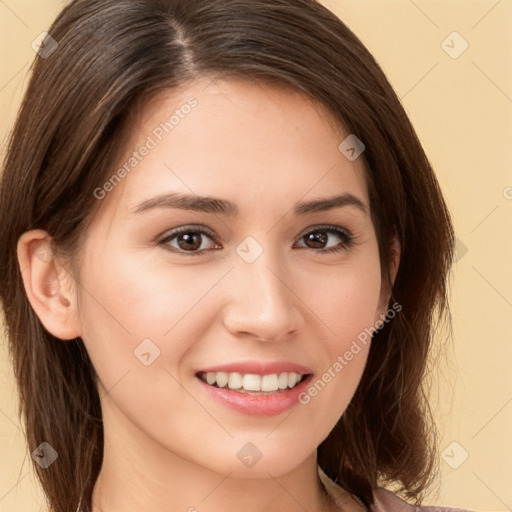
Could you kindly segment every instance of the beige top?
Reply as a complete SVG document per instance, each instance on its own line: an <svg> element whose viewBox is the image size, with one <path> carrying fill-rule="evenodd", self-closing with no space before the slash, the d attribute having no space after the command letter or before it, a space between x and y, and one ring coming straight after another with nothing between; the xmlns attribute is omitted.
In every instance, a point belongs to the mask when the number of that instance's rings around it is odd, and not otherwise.
<svg viewBox="0 0 512 512"><path fill-rule="evenodd" d="M384 488L379 488L373 493L374 501L374 505L370 508L370 512L473 512L466 509L446 507L428 506L414 506L404 501L392 492ZM357 511L362 512L368 510L362 502L357 497L350 495L335 483L318 467L320 478L328 493L339 508L345 512Z"/></svg>

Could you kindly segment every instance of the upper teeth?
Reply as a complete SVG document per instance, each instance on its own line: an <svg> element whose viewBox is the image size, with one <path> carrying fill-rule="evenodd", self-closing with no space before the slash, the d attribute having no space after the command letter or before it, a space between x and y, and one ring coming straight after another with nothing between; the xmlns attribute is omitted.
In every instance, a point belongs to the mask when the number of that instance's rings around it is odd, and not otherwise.
<svg viewBox="0 0 512 512"><path fill-rule="evenodd" d="M249 391L256 391L271 392L283 389L292 388L302 380L303 375L293 372L286 372L278 374L259 375L255 374L243 374L236 372L207 372L200 375L208 384L212 385L216 384L217 386L222 388L227 386L230 389L239 389Z"/></svg>

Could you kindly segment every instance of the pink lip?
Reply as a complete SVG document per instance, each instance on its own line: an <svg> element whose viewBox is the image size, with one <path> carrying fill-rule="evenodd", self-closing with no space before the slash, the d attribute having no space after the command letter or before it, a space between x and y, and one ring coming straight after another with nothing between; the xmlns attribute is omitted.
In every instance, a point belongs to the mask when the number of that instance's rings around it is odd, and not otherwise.
<svg viewBox="0 0 512 512"><path fill-rule="evenodd" d="M244 374L251 374L264 375L276 373L293 372L307 375L300 384L291 389L277 391L271 394L260 395L240 392L226 388L220 388L209 385L197 376L197 380L203 391L223 405L237 412L255 416L268 416L280 414L294 407L298 402L299 395L307 389L313 377L311 370L303 366L288 362L271 362L267 363L255 361L226 364L207 368L197 373L208 372L238 372Z"/></svg>
<svg viewBox="0 0 512 512"><path fill-rule="evenodd" d="M301 374L309 374L313 373L312 370L304 366L289 362L268 362L246 361L209 367L201 370L203 372L225 372L229 373L236 372L243 374L253 374L260 375L277 374L287 372L293 372Z"/></svg>

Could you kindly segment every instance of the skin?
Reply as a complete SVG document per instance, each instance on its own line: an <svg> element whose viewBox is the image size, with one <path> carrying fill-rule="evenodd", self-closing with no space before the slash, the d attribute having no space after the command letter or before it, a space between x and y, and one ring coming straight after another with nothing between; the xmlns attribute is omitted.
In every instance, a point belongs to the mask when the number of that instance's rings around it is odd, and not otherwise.
<svg viewBox="0 0 512 512"><path fill-rule="evenodd" d="M317 479L316 449L343 414L360 381L370 345L365 346L309 403L273 416L251 416L231 410L208 397L194 374L205 367L239 361L289 361L307 366L318 379L367 327L373 326L386 311L389 292L382 284L377 241L370 216L352 205L300 216L292 214L295 203L350 192L370 208L362 158L350 162L337 148L348 133L340 133L304 96L284 89L261 84L200 79L181 89L162 93L132 118L133 130L120 164L142 146L154 129L192 96L199 103L102 201L94 217L81 252L80 276L72 276L64 261L37 257L47 244L49 234L39 229L25 233L18 242L18 254L28 298L45 327L62 340L82 337L97 372L104 420L105 446L103 467L93 493L95 512L193 510L213 512L240 509L250 512L337 510L324 495ZM136 205L165 191L223 198L236 204L241 212L235 217L163 207L132 214ZM199 234L201 255L190 255L179 237L164 244L158 242L173 228L199 224L213 231L217 240ZM345 244L337 234L328 234L323 246L309 243L305 236L323 223L350 231L357 239L341 253L325 253L325 248ZM147 337L162 351L150 366L144 366L134 355L135 348ZM250 235L264 251L249 265L235 250ZM254 467L246 468L236 454L249 441L263 454ZM346 495L344 509L357 511L361 507ZM391 275L397 274L398 254Z"/></svg>

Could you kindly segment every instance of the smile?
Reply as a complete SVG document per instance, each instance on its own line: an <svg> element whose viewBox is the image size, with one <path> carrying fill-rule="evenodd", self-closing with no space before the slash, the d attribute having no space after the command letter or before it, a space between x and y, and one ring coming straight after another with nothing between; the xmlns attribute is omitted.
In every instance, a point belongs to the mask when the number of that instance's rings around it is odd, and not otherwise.
<svg viewBox="0 0 512 512"><path fill-rule="evenodd" d="M283 413L300 404L298 397L307 389L313 377L313 371L301 365L288 362L250 362L246 361L227 364L203 369L195 374L196 380L199 387L199 392L212 399L221 406L236 413L252 416L271 416Z"/></svg>
<svg viewBox="0 0 512 512"><path fill-rule="evenodd" d="M199 372L198 377L209 385L218 388L222 388L236 391L240 393L259 394L271 394L284 391L293 388L302 382L307 375L294 372L286 372L261 375L248 373L244 374L237 372Z"/></svg>

